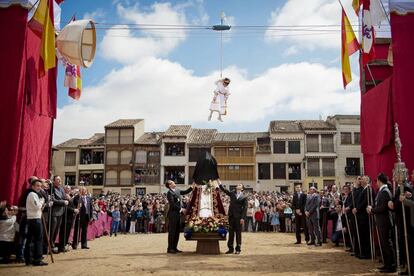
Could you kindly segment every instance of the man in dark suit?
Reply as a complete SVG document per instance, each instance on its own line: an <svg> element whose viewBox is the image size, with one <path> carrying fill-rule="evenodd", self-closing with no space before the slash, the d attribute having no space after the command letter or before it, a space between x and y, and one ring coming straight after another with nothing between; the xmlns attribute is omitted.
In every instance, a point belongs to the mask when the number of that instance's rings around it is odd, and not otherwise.
<svg viewBox="0 0 414 276"><path fill-rule="evenodd" d="M241 236L242 227L244 224L244 220L246 216L247 208L247 198L243 194L244 187L243 184L238 184L236 187L236 191L232 192L224 188L219 180L219 185L220 189L230 197L230 204L228 213L229 227L228 252L227 250L226 254L232 254L234 251L234 237L236 233L236 243L235 254L240 254L241 250L242 237Z"/></svg>
<svg viewBox="0 0 414 276"><path fill-rule="evenodd" d="M75 196L73 200L73 205L77 207L74 211L77 216L75 222L74 232L73 239L72 248L77 249L79 238L79 234L81 238L81 249L90 249L87 245L87 234L88 226L92 218L92 202L91 198L87 195L87 191L86 187L82 186L79 189L79 194ZM80 227L80 232L78 231Z"/></svg>
<svg viewBox="0 0 414 276"><path fill-rule="evenodd" d="M366 209L368 205L368 197L372 197L372 195L369 195L371 189L368 189L368 187L370 180L368 176L363 176L361 180L361 184L362 190L359 195L359 196L355 198L355 207L353 211L356 216L360 242L361 247L360 250L360 254L357 258L364 259L368 259L371 257L370 246L370 240L369 217Z"/></svg>
<svg viewBox="0 0 414 276"><path fill-rule="evenodd" d="M319 211L320 209L320 196L316 192L316 187L310 187L310 193L307 197L305 208L305 214L307 219L308 227L310 233L311 241L308 245L322 246L322 242L321 231L319 223L320 215Z"/></svg>
<svg viewBox="0 0 414 276"><path fill-rule="evenodd" d="M62 216L62 221L59 233L59 251L61 252L65 252L67 251L66 246L68 244L71 230L73 225L74 213L74 209L77 208L73 206L73 198L71 194L71 187L68 185L64 187L65 192L67 196L67 200L69 200L69 204L65 207L65 211L63 217Z"/></svg>
<svg viewBox="0 0 414 276"><path fill-rule="evenodd" d="M180 217L181 219L180 213L185 211L182 204L182 197L180 196L190 193L193 189L195 184L193 183L192 187L184 191L179 190L176 186L175 182L171 180L168 180L165 185L168 190L167 195L169 205L168 216L167 214L168 220L168 244L167 253L173 254L183 252L179 250L178 251L177 247L179 239L180 229Z"/></svg>
<svg viewBox="0 0 414 276"><path fill-rule="evenodd" d="M380 188L376 197L375 202L375 207L371 206L371 205L367 207L368 214L373 213L375 216L377 227L379 234L380 244L382 251L383 256L384 266L380 268L380 272L389 273L394 273L396 270L392 237L392 224L390 214L390 210L388 205L392 200L392 195L387 185L388 181L387 177L382 173L377 176L377 183Z"/></svg>
<svg viewBox="0 0 414 276"><path fill-rule="evenodd" d="M309 240L309 236L308 229L306 224L305 209L307 195L306 194L302 192L302 188L300 183L295 186L295 192L293 196L292 207L295 213L296 231L296 240L297 240L295 244L300 244L301 242L301 228L303 228L306 244Z"/></svg>
<svg viewBox="0 0 414 276"><path fill-rule="evenodd" d="M51 226L51 241L50 239L52 249L55 254L59 253L58 248L54 246L60 227L65 210L65 206L67 206L69 202L66 198L66 195L62 186L61 185L61 180L60 176L54 176L53 180L53 184L50 190L53 203L52 209Z"/></svg>

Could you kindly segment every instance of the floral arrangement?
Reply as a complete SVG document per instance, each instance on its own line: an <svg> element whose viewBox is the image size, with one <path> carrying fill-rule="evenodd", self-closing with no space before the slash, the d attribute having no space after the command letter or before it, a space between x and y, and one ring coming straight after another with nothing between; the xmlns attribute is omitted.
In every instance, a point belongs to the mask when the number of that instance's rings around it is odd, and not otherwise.
<svg viewBox="0 0 414 276"><path fill-rule="evenodd" d="M221 236L225 236L227 234L228 222L227 218L222 215L217 215L214 217L209 217L205 218L195 217L190 218L187 223L184 231L184 235L186 239L191 238L192 233L210 233L217 232Z"/></svg>

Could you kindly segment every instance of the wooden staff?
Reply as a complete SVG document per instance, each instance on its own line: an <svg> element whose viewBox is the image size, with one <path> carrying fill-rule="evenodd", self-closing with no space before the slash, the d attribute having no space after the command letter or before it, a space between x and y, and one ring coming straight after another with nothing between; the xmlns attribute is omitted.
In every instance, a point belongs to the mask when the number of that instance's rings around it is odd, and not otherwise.
<svg viewBox="0 0 414 276"><path fill-rule="evenodd" d="M54 260L52 251L51 244L50 240L49 235L46 230L47 228L46 229L46 225L43 214L42 216L42 220L43 226L45 230L46 237L48 245L49 252L51 259L52 263L54 263Z"/></svg>
<svg viewBox="0 0 414 276"><path fill-rule="evenodd" d="M355 220L356 229L358 245L359 245L359 253L361 257L361 246L359 232L358 223L356 214L353 213ZM355 205L354 190L354 186L351 193L352 193L352 195L353 207L356 208Z"/></svg>
<svg viewBox="0 0 414 276"><path fill-rule="evenodd" d="M372 223L371 219L372 219L371 215L372 214L368 213L369 230L370 244L371 260L374 261L375 261L374 256L375 246L373 242ZM370 194L370 187L368 183L367 190L367 197L368 205L371 206L372 206L372 204Z"/></svg>

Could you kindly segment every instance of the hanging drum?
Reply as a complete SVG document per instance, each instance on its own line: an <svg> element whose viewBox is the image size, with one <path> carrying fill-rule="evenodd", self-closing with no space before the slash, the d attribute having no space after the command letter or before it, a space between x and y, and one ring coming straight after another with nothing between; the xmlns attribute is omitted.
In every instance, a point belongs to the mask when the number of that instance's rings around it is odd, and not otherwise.
<svg viewBox="0 0 414 276"><path fill-rule="evenodd" d="M73 21L64 27L58 35L56 41L57 47L60 53L70 63L87 68L91 66L95 55L96 47L96 35L95 24L90 20L77 20Z"/></svg>

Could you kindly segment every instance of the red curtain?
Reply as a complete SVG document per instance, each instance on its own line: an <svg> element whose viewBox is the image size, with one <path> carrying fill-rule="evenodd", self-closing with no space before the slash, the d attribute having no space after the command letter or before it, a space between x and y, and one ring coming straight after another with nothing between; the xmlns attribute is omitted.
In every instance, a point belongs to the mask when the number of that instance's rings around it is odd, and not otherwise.
<svg viewBox="0 0 414 276"><path fill-rule="evenodd" d="M364 155L364 162L365 174L369 175L375 182L376 177L379 172L383 172L390 176L392 171L393 164L395 161L395 154L393 142L393 130L392 125L393 121L392 114L392 77L390 77L363 95L361 101L361 149Z"/></svg>
<svg viewBox="0 0 414 276"><path fill-rule="evenodd" d="M0 45L0 59L2 63L0 70L0 90L1 94L0 109L0 150L1 154L0 165L0 200L6 200L12 203L17 203L20 194L26 187L26 180L32 175L45 178L49 176L49 170L53 121L56 116L56 83L57 69L50 70L45 76L40 78L38 72L40 39L27 26L27 10L19 6L12 6L6 9L0 9L0 36L5 38Z"/></svg>
<svg viewBox="0 0 414 276"><path fill-rule="evenodd" d="M414 77L414 71L413 67L414 61L414 13L409 13L402 15L391 13L391 24L394 71L393 78L393 93L392 97L393 105L393 114L394 122L398 123L402 145L402 159L411 173L414 168Z"/></svg>

